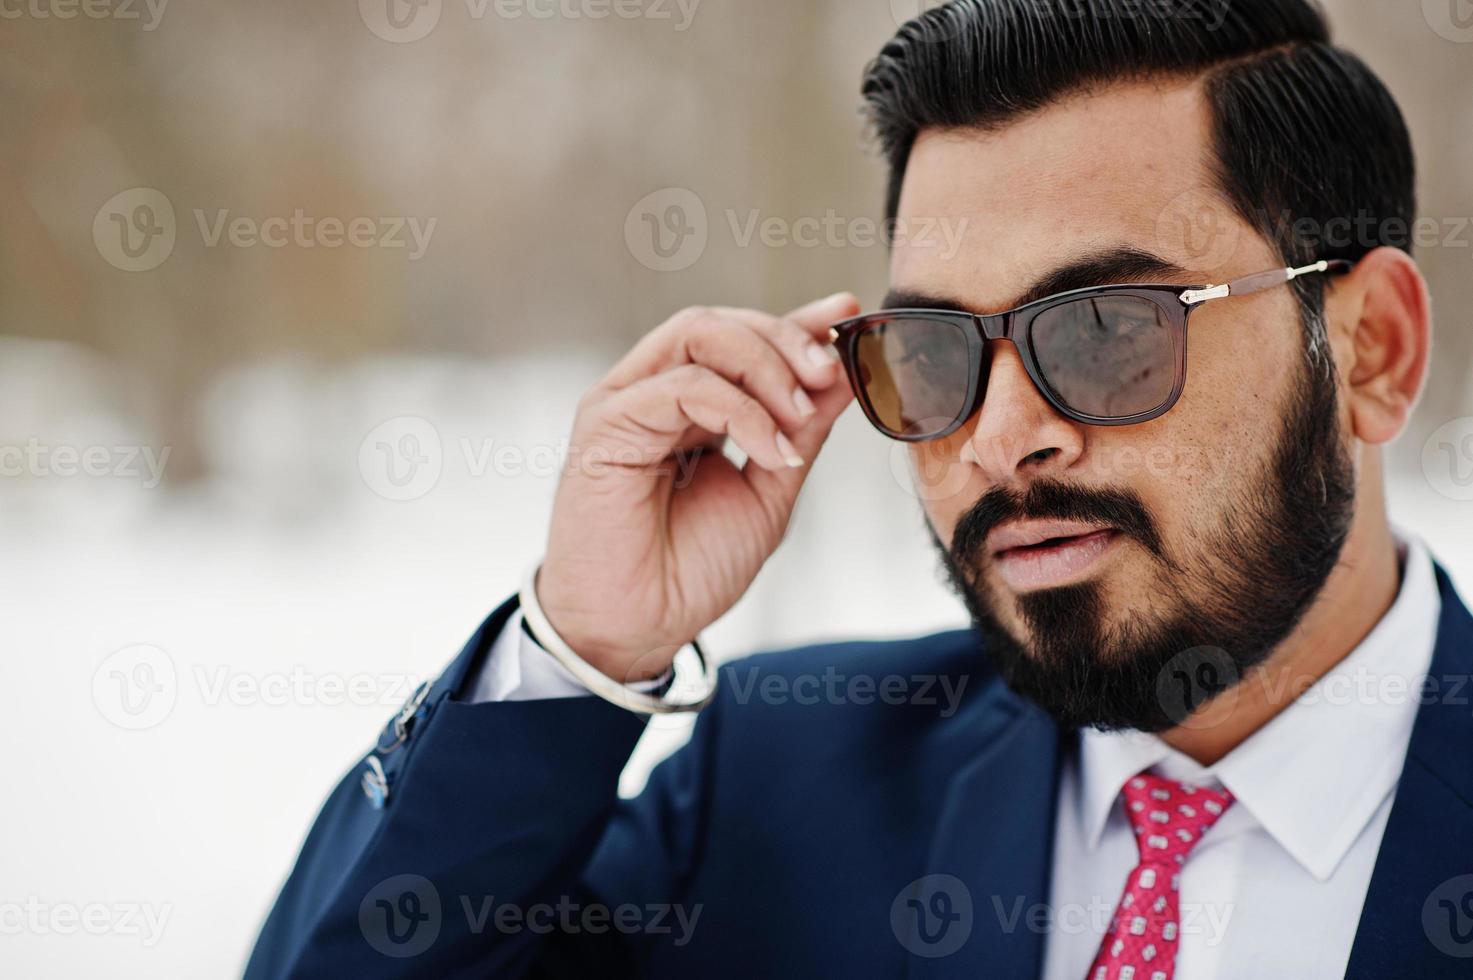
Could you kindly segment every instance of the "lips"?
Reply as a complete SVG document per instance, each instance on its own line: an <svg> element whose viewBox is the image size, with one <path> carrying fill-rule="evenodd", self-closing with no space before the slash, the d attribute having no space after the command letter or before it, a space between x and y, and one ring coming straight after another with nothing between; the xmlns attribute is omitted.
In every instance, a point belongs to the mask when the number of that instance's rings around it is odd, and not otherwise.
<svg viewBox="0 0 1473 980"><path fill-rule="evenodd" d="M1066 585L1080 580L1118 541L1120 533L1112 528L1072 521L1026 521L1007 524L994 530L987 538L987 547L1004 581L1016 592Z"/></svg>
<svg viewBox="0 0 1473 980"><path fill-rule="evenodd" d="M1034 547L1053 541L1081 537L1104 530L1110 530L1099 525L1070 521L1046 521L1040 520L1009 523L998 528L988 535L986 541L989 552L996 556L1013 549Z"/></svg>

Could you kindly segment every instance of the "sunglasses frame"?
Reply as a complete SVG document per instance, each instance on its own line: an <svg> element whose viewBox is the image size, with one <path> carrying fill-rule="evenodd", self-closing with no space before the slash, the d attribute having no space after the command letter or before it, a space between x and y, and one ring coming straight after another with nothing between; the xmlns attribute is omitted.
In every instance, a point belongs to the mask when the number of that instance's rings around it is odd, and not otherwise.
<svg viewBox="0 0 1473 980"><path fill-rule="evenodd" d="M1012 310L991 314L935 309L888 309L845 320L830 328L829 337L840 358L853 391L868 421L885 436L901 442L923 442L943 439L957 431L979 409L986 393L981 380L987 341L1003 340L1013 343L1036 390L1064 417L1086 425L1117 426L1140 424L1161 417L1177 403L1186 385L1187 328L1191 313L1203 303L1232 296L1245 296L1287 284L1300 276L1318 273L1345 274L1354 267L1348 260L1323 260L1300 268L1287 267L1253 274L1223 284L1195 286L1176 284L1118 284L1084 288L1048 296ZM1052 389L1034 358L1031 332L1034 320L1046 311L1071 302L1113 296L1133 297L1147 300L1164 313L1174 349L1175 375L1170 392L1160 405L1146 411L1119 417L1096 416L1074 410ZM895 432L880 421L861 383L858 341L868 329L898 319L941 321L959 327L966 339L968 354L968 384L962 414L941 430L917 434Z"/></svg>

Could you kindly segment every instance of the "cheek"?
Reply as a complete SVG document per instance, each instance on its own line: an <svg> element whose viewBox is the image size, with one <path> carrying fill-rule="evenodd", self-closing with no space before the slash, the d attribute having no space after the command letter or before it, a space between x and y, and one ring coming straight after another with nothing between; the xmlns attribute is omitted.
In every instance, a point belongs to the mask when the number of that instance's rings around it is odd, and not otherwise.
<svg viewBox="0 0 1473 980"><path fill-rule="evenodd" d="M943 542L949 544L955 527L962 515L985 491L986 487L978 484L976 469L962 462L961 453L967 437L960 433L943 440L907 445L909 490L918 498L929 521ZM904 475L896 472L896 479Z"/></svg>
<svg viewBox="0 0 1473 980"><path fill-rule="evenodd" d="M1303 371L1304 341L1295 303L1286 289L1276 294L1221 301L1222 309L1205 308L1190 321L1188 332L1187 383L1178 413L1196 420L1200 428L1229 441L1234 435L1262 431L1263 421L1279 417L1290 382Z"/></svg>
<svg viewBox="0 0 1473 980"><path fill-rule="evenodd" d="M1194 319L1189 336L1187 383L1180 401L1165 417L1136 428L1130 441L1145 461L1135 487L1160 522L1168 542L1217 526L1225 507L1253 485L1283 432L1285 406L1291 386L1302 370L1302 345L1297 334L1290 338L1281 324L1294 321L1292 308L1284 313L1245 309L1243 318Z"/></svg>

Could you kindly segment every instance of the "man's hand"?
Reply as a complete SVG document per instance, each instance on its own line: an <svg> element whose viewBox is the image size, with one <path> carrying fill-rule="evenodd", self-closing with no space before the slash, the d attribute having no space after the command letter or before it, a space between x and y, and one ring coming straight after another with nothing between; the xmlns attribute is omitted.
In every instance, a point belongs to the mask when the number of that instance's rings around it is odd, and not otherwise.
<svg viewBox="0 0 1473 980"><path fill-rule="evenodd" d="M852 396L827 336L830 324L859 313L856 298L843 292L780 317L743 309L694 308L682 311L644 337L580 402L571 442L575 451L556 491L547 551L537 584L537 595L551 624L575 652L611 678L624 682L658 676L668 668L677 650L736 603L780 543L809 466ZM727 437L749 458L739 470L718 450Z"/></svg>

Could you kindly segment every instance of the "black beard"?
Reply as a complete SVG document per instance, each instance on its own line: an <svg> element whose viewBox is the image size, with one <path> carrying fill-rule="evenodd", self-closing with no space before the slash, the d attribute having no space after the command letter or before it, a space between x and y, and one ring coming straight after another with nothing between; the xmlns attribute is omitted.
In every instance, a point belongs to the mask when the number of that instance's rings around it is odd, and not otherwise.
<svg viewBox="0 0 1473 980"><path fill-rule="evenodd" d="M1135 493L1126 489L1090 490L1057 482L1036 482L1021 494L999 488L987 492L959 520L949 550L931 532L951 582L967 606L989 658L1012 689L1032 700L1064 726L1160 732L1179 725L1204 703L1238 683L1288 636L1317 596L1338 561L1355 513L1354 467L1341 440L1333 368L1312 361L1291 396L1286 422L1273 455L1260 472L1245 473L1240 492L1228 503L1218 528L1202 538L1189 559L1169 554L1146 507ZM1106 606L1100 586L1092 582L1022 594L1016 601L1033 640L1028 646L1004 627L980 575L987 533L1005 521L1030 518L1076 520L1112 526L1151 555L1162 567L1167 612L1143 612L1126 625L1106 629Z"/></svg>

